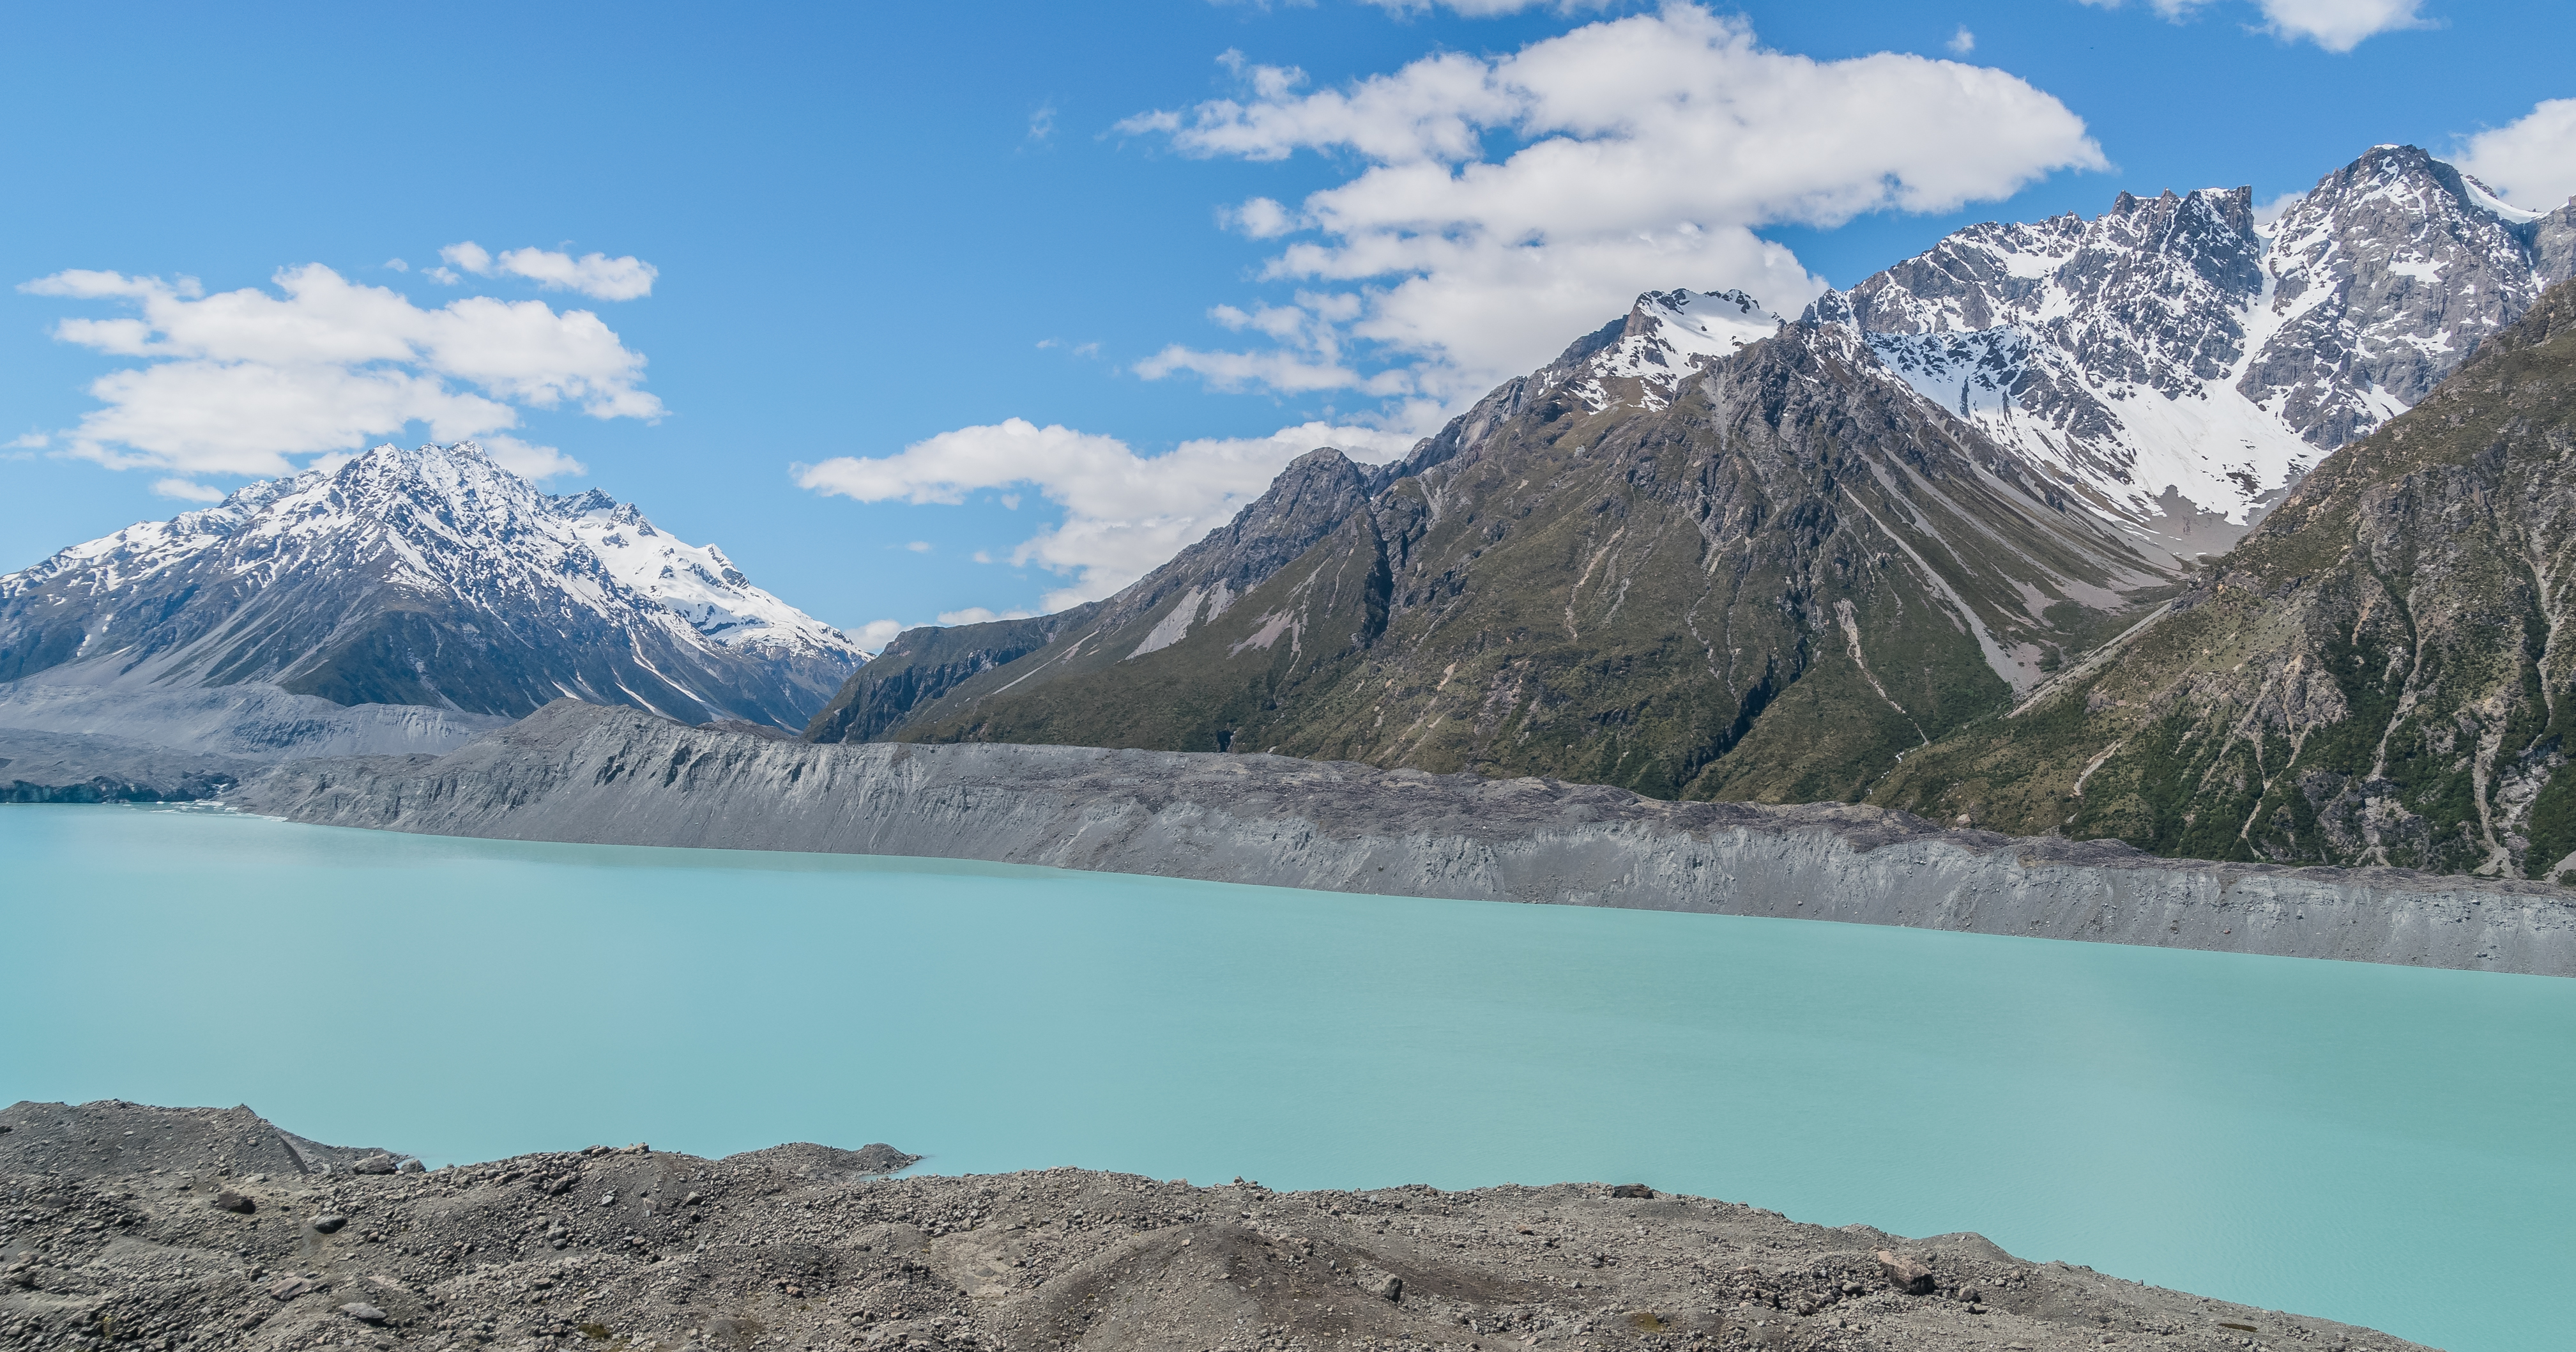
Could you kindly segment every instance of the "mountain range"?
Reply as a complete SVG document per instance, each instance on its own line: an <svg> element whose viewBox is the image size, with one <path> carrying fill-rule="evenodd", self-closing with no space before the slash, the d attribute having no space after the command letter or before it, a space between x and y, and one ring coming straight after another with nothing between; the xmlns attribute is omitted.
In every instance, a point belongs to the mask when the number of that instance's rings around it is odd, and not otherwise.
<svg viewBox="0 0 2576 1352"><path fill-rule="evenodd" d="M1047 616L905 632L871 662L848 638L752 585L716 548L681 544L603 493L550 497L468 444L376 451L68 550L0 581L0 728L77 791L84 758L150 759L118 736L187 751L196 783L297 756L440 748L563 697L825 741L1010 742L1281 755L1608 784L1663 798L1869 802L2026 835L2110 836L2169 854L2553 877L2576 867L2576 778L2559 787L2567 671L2564 447L2576 206L2521 211L2420 149L2384 145L2265 210L2243 189L2119 196L2101 216L1979 225L1789 316L1741 292L1660 291L1487 396L1394 464L1364 465L1327 446L1299 458L1235 518L1118 594ZM436 725L333 714L389 704L445 710Z"/></svg>
<svg viewBox="0 0 2576 1352"><path fill-rule="evenodd" d="M1969 822L2119 836L2168 852L2526 871L2557 861L2508 842L2528 818L2488 804L2474 859L2461 854L2457 811L2372 837L2357 827L2227 836L2101 796L2073 816L2026 734L2014 711L2061 709L2070 681L2123 665L2117 640L2194 607L2236 567L2227 547L2352 478L2312 472L2396 419L2527 314L2576 263L2576 207L2522 212L2418 148L2378 147L2266 215L2244 189L2118 198L2101 217L1975 226L1788 319L1737 293L1657 292L1532 375L1508 382L1396 464L1370 468L1323 449L1300 460L1233 523L1115 597L1052 616L901 635L808 726L809 740L1011 741L1282 754L1605 782L1665 797L1884 801ZM2453 796L2537 795L2528 762L2480 770ZM2339 821L2392 811L2363 772ZM2454 692L2413 685L2417 718L2446 715ZM2268 765L2246 783L2257 799L2286 792Z"/></svg>
<svg viewBox="0 0 2576 1352"><path fill-rule="evenodd" d="M0 576L0 682L158 691L263 684L342 705L412 705L517 718L559 697L633 705L692 722L727 719L800 728L865 658L852 640L752 584L716 547L683 544L602 492L549 496L466 442L409 449L384 444L337 467L248 485L213 506L70 547L31 568Z"/></svg>

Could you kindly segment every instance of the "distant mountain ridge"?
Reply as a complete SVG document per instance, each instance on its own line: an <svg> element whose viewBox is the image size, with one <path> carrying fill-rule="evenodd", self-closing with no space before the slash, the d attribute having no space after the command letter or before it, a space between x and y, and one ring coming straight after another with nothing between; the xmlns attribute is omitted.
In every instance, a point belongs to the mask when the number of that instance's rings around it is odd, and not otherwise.
<svg viewBox="0 0 2576 1352"><path fill-rule="evenodd" d="M163 688L262 683L344 704L413 704L517 718L561 696L641 707L694 723L727 718L798 729L866 659L852 640L750 583L715 546L689 546L658 530L634 507L597 492L551 497L468 442L406 449L385 444L335 469L249 485L214 506L67 548L36 566L0 577L0 681Z"/></svg>

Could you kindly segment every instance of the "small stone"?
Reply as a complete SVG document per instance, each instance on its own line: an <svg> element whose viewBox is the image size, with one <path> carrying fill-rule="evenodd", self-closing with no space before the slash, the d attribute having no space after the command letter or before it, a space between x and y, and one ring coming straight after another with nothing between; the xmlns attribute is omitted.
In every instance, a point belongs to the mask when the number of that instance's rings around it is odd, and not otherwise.
<svg viewBox="0 0 2576 1352"><path fill-rule="evenodd" d="M288 1277L273 1284L267 1290L267 1294L274 1299L283 1302L292 1300L315 1289L315 1283L300 1277Z"/></svg>
<svg viewBox="0 0 2576 1352"><path fill-rule="evenodd" d="M238 1214L253 1214L257 1209L255 1201L248 1197L225 1189L218 1193L210 1203L217 1209Z"/></svg>
<svg viewBox="0 0 2576 1352"><path fill-rule="evenodd" d="M309 1223L313 1230L326 1235L335 1233L346 1225L347 1218L340 1215L327 1213L314 1216Z"/></svg>
<svg viewBox="0 0 2576 1352"><path fill-rule="evenodd" d="M377 1154L360 1159L351 1165L352 1172L362 1175L390 1175L396 1172L399 1166L395 1158L387 1154Z"/></svg>
<svg viewBox="0 0 2576 1352"><path fill-rule="evenodd" d="M604 1195L599 1200L598 1205L602 1207L612 1207L618 1202L618 1195L612 1192Z"/></svg>
<svg viewBox="0 0 2576 1352"><path fill-rule="evenodd" d="M422 1162L415 1158L407 1158L400 1163L397 1168L399 1173L412 1174L422 1173L426 1171Z"/></svg>
<svg viewBox="0 0 2576 1352"><path fill-rule="evenodd" d="M1935 1278L1931 1268L1918 1260L1900 1255L1888 1250L1879 1250L1874 1255L1888 1281L1902 1291L1917 1295L1928 1294L1933 1290Z"/></svg>
<svg viewBox="0 0 2576 1352"><path fill-rule="evenodd" d="M1652 1199L1656 1194L1644 1184L1632 1183L1613 1186L1610 1191L1610 1197L1618 1199Z"/></svg>
<svg viewBox="0 0 2576 1352"><path fill-rule="evenodd" d="M1393 1302L1400 1302L1404 1284L1400 1277L1378 1268L1364 1265L1356 1269L1355 1274L1362 1292Z"/></svg>
<svg viewBox="0 0 2576 1352"><path fill-rule="evenodd" d="M342 1313L360 1322L373 1325L386 1323L388 1317L384 1311L377 1307L364 1302L351 1302L339 1307Z"/></svg>

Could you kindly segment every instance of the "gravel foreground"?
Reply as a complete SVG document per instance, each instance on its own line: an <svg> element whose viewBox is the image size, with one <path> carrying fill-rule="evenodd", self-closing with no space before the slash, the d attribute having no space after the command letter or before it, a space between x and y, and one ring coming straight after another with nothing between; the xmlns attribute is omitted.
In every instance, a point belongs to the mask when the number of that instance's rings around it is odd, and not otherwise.
<svg viewBox="0 0 2576 1352"><path fill-rule="evenodd" d="M2396 1349L2416 1346L2375 1332L2138 1285L2065 1264L2022 1262L1973 1233L1909 1240L1868 1228L1804 1226L1767 1211L1629 1184L1279 1193L1245 1181L1209 1186L1068 1168L1003 1175L885 1177L917 1160L882 1144L855 1151L797 1143L711 1161L630 1144L431 1170L392 1152L322 1146L281 1131L248 1109L168 1109L111 1101L76 1106L19 1102L0 1116L0 1348L865 1349L1452 1349L2099 1349Z"/></svg>

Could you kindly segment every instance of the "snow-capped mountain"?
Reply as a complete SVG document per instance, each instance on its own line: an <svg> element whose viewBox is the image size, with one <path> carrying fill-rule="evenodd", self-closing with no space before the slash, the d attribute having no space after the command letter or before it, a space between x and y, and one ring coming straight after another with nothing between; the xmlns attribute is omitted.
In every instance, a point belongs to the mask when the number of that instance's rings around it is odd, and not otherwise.
<svg viewBox="0 0 2576 1352"><path fill-rule="evenodd" d="M596 492L550 497L469 442L407 450L386 444L338 468L249 485L213 506L74 546L31 568L0 577L0 680L199 687L261 681L346 704L419 704L518 717L559 696L635 705L693 722L729 717L797 729L865 659L851 639L754 585L714 546L692 546L660 532L635 508Z"/></svg>
<svg viewBox="0 0 2576 1352"><path fill-rule="evenodd" d="M1887 370L1933 402L1974 422L2095 508L2149 529L2179 554L2220 549L2319 458L2401 412L2571 270L2576 203L2545 214L2518 209L2417 147L2380 146L2327 177L2268 222L2258 219L2247 188L2119 198L2105 215L1968 226L1925 253L1815 302L1804 318L1860 329Z"/></svg>
<svg viewBox="0 0 2576 1352"><path fill-rule="evenodd" d="M1741 290L1707 293L1680 289L1642 294L1626 318L1593 338L1606 341L1571 376L1568 389L1597 411L1618 399L1611 382L1635 381L1635 398L1648 410L1665 407L1681 381L1748 344L1773 335L1782 321Z"/></svg>

